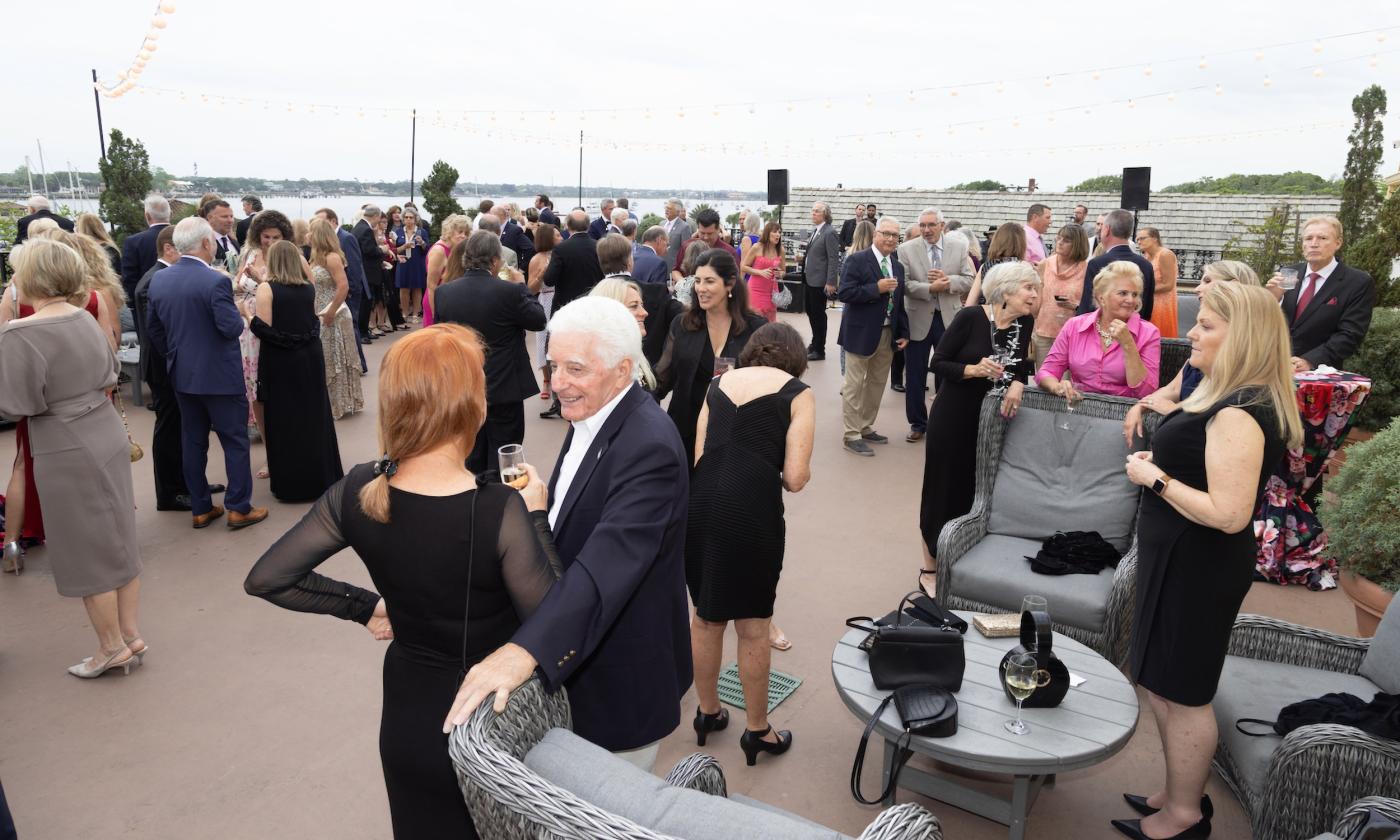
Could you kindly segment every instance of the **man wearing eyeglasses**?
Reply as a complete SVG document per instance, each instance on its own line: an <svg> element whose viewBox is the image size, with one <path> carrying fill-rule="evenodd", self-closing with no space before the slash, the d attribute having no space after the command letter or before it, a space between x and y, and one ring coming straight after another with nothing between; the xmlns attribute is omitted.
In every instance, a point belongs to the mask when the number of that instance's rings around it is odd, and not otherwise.
<svg viewBox="0 0 1400 840"><path fill-rule="evenodd" d="M874 457L870 444L888 444L888 438L873 429L894 352L903 350L908 343L908 321L903 302L904 288L904 268L893 255L899 245L900 227L896 220L887 216L878 223L872 247L848 256L842 268L837 297L845 304L838 342L846 350L846 371L842 390L843 412L843 445L847 451L865 457Z"/></svg>

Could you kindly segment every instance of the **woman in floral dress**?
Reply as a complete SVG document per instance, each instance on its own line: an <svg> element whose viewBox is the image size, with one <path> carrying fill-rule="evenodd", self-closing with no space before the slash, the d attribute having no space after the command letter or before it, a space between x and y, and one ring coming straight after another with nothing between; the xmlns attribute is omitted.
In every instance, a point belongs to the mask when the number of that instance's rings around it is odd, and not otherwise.
<svg viewBox="0 0 1400 840"><path fill-rule="evenodd" d="M315 306L321 320L321 338L326 369L326 382L334 420L361 411L363 407L361 376L353 322L349 309L344 304L348 291L348 281L345 271L346 262L337 239L334 226L327 220L317 218L310 223L309 241L312 252L310 262L312 279L316 290Z"/></svg>

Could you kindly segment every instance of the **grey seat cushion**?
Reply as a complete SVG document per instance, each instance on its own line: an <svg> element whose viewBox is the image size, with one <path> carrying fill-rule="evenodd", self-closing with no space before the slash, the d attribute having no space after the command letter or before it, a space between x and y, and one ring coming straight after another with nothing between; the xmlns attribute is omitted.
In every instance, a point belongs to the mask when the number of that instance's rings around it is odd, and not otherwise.
<svg viewBox="0 0 1400 840"><path fill-rule="evenodd" d="M810 826L815 831L831 831L818 824L768 803L739 794L730 794L729 799L733 802L737 802L750 807L761 809ZM844 840L855 840L845 835L837 834Z"/></svg>
<svg viewBox="0 0 1400 840"><path fill-rule="evenodd" d="M1178 322L1178 336L1183 337L1196 325L1199 309L1199 300L1193 290L1177 292Z"/></svg>
<svg viewBox="0 0 1400 840"><path fill-rule="evenodd" d="M695 840L729 840L740 836L760 840L850 840L837 832L774 809L758 808L741 802L668 785L663 779L645 772L565 729L553 729L525 756L524 764L543 778L602 809L663 834Z"/></svg>
<svg viewBox="0 0 1400 840"><path fill-rule="evenodd" d="M1122 553L1132 543L1139 497L1138 488L1127 479L1124 467L1127 450L1122 436L1122 420L1023 408L1015 419L1008 424L993 490L988 526L989 533L1031 539L1039 543L1059 531L1096 531ZM1063 423L1070 426L1069 431L1058 427Z"/></svg>
<svg viewBox="0 0 1400 840"><path fill-rule="evenodd" d="M1376 684L1364 677L1280 663L1228 656L1213 704L1220 737L1233 757L1246 785L1253 794L1258 794L1267 774L1270 757L1283 741L1277 734L1254 738L1240 733L1234 724L1241 718L1254 718L1274 721L1284 706L1333 692L1350 693L1369 702L1377 690Z"/></svg>
<svg viewBox="0 0 1400 840"><path fill-rule="evenodd" d="M1381 622L1359 669L1361 675L1368 677L1387 693L1400 694L1400 597L1392 600Z"/></svg>
<svg viewBox="0 0 1400 840"><path fill-rule="evenodd" d="M1042 541L994 534L989 534L955 563L951 570L952 590L957 595L1013 612L1019 612L1023 596L1033 593L1045 597L1054 622L1096 632L1102 630L1109 594L1112 588L1114 568L1107 568L1093 576L1080 574L1057 576L1033 573L1025 556L1035 556Z"/></svg>

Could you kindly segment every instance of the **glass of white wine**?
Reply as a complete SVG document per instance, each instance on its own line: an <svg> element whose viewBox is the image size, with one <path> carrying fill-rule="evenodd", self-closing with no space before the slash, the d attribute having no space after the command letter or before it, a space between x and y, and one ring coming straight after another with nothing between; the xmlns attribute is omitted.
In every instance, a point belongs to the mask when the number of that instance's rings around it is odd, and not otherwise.
<svg viewBox="0 0 1400 840"><path fill-rule="evenodd" d="M1006 730L1015 735L1026 735L1030 730L1021 718L1021 712L1023 701L1032 694L1036 688L1049 682L1048 672L1038 671L1038 663L1033 655L1024 653L1011 656L1007 659L1005 679L1008 689L1017 702L1017 716L1015 720L1009 720L1004 723ZM1044 683L1038 680L1043 673Z"/></svg>
<svg viewBox="0 0 1400 840"><path fill-rule="evenodd" d="M522 444L509 444L499 448L498 453L499 470L502 482L518 490L522 490L529 484L529 476L524 466L525 462Z"/></svg>

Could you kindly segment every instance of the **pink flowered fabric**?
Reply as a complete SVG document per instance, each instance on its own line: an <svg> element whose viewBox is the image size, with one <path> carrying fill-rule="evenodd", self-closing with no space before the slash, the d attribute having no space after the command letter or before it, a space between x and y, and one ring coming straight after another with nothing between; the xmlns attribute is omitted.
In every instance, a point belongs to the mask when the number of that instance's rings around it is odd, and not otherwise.
<svg viewBox="0 0 1400 840"><path fill-rule="evenodd" d="M1255 536L1260 546L1255 569L1261 578L1283 585L1298 584L1315 591L1336 588L1337 561L1327 555L1327 536L1313 508L1301 497L1313 486L1349 432L1353 415L1369 394L1372 384L1366 377L1344 372L1329 374L1311 372L1295 375L1297 401L1304 426L1303 447L1289 450L1268 481L1255 518Z"/></svg>

